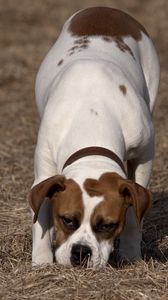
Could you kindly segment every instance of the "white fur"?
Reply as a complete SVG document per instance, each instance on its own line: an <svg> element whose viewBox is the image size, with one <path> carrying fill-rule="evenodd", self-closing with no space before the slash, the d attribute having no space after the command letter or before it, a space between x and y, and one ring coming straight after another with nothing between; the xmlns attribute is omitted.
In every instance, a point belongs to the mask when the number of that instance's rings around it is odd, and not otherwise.
<svg viewBox="0 0 168 300"><path fill-rule="evenodd" d="M90 44L88 48L69 56L68 51L74 44L74 37L67 31L69 20L65 23L61 34L43 62L38 73L36 83L36 96L38 109L41 117L41 122L35 154L35 180L33 186L45 179L56 174L61 174L63 165L70 155L83 147L100 146L107 148L115 152L122 161L134 159L134 169L136 182L147 188L150 176L154 151L154 135L151 114L156 97L159 80L159 66L157 56L151 40L143 33L140 42L128 36L123 38L124 42L131 48L134 54L134 59L128 51L124 52L119 49L115 42L106 42L100 37L89 37ZM99 198L91 199L83 192L85 211L85 217L79 229L65 242L56 250L56 258L59 263L70 264L70 253L72 244L79 241L90 246L93 252L90 265L102 265L106 263L113 246L104 241L98 244L90 225L90 216L98 202L103 200ZM89 177L98 179L102 173L109 171L116 172L125 178L123 172L116 163L105 157L95 156L80 159L63 170L63 174L68 178L72 178L78 182L83 191L83 181ZM139 259L141 234L134 217L134 214L131 209L127 213L131 216L127 221L125 229L121 237L121 255L130 259ZM51 246L51 237L48 229L42 239L42 225L38 221L33 226L33 263L37 264L47 262L52 263ZM45 207L41 206L40 213L45 215L44 222L49 222ZM126 86L126 96L119 88L120 84ZM65 60L60 66L56 65L61 59ZM150 100L150 111L145 103Z"/></svg>

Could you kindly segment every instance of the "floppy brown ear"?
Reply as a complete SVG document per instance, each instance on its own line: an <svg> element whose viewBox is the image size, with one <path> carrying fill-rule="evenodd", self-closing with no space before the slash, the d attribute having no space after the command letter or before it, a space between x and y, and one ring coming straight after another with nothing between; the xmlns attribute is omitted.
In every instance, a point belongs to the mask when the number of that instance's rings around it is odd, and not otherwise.
<svg viewBox="0 0 168 300"><path fill-rule="evenodd" d="M87 179L86 179L84 183L84 187L87 192L89 195L89 196L93 197L94 196L98 196L102 195L102 190L100 182L98 180L90 178L89 178Z"/></svg>
<svg viewBox="0 0 168 300"><path fill-rule="evenodd" d="M151 194L149 190L143 187L136 183L127 181L123 183L122 183L119 189L120 194L125 198L127 204L133 206L137 217L138 222L140 223L146 211L148 210L152 203Z"/></svg>
<svg viewBox="0 0 168 300"><path fill-rule="evenodd" d="M45 180L36 185L31 189L29 197L29 201L30 205L34 212L35 213L33 221L35 223L37 220L38 214L40 207L45 199L45 197L47 197L51 198L55 192L63 191L65 188L64 182L65 178L65 177L60 175L56 175Z"/></svg>

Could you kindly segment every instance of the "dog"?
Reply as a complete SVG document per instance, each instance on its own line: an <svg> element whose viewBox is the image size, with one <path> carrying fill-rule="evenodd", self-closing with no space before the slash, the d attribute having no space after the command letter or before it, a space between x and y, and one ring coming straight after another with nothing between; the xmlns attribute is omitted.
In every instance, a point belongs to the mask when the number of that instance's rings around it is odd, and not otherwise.
<svg viewBox="0 0 168 300"><path fill-rule="evenodd" d="M114 248L115 237L120 236L119 252L120 258L130 261L135 261L141 259L141 244L143 216L151 204L151 195L148 189L154 154L154 131L151 117L157 94L159 82L159 64L157 54L150 38L144 27L129 15L119 10L106 7L92 7L77 12L67 20L57 40L43 61L37 75L35 88L37 105L41 121L35 153L35 179L29 195L29 200L32 211L33 225L33 238L32 261L33 265L53 263L54 257L58 264L77 266L101 267L106 265ZM54 255L52 249L53 237L55 235L55 246Z"/></svg>

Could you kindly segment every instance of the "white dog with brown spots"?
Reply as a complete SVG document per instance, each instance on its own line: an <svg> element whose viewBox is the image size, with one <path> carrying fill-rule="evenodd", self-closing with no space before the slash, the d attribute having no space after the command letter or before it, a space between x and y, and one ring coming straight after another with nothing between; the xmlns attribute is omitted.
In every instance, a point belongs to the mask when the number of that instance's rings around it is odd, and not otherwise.
<svg viewBox="0 0 168 300"><path fill-rule="evenodd" d="M41 122L35 154L35 180L30 193L30 202L33 218L33 241L32 260L34 265L53 262L53 255L58 263L66 265L73 265L102 266L106 264L113 249L113 243L116 236L120 235L120 258L132 261L140 259L141 255L142 220L145 212L149 207L151 203L150 193L147 189L151 173L152 163L154 155L154 133L151 116L157 93L159 81L159 63L154 47L145 29L135 20L123 12L115 9L104 7L96 7L83 10L74 15L66 22L60 35L44 60L37 75L36 86L36 96L38 109L41 117ZM56 233L56 247L54 256L52 250L53 231ZM123 165L127 161L127 172Z"/></svg>

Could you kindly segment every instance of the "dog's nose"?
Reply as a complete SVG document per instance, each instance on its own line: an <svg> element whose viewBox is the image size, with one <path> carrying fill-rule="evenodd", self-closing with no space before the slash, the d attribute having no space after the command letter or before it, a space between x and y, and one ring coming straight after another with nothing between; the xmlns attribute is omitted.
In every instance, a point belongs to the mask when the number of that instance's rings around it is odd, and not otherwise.
<svg viewBox="0 0 168 300"><path fill-rule="evenodd" d="M72 245L71 256L71 262L73 266L75 266L79 265L87 267L87 263L90 258L92 254L92 251L90 247L85 245L78 244L74 244Z"/></svg>

